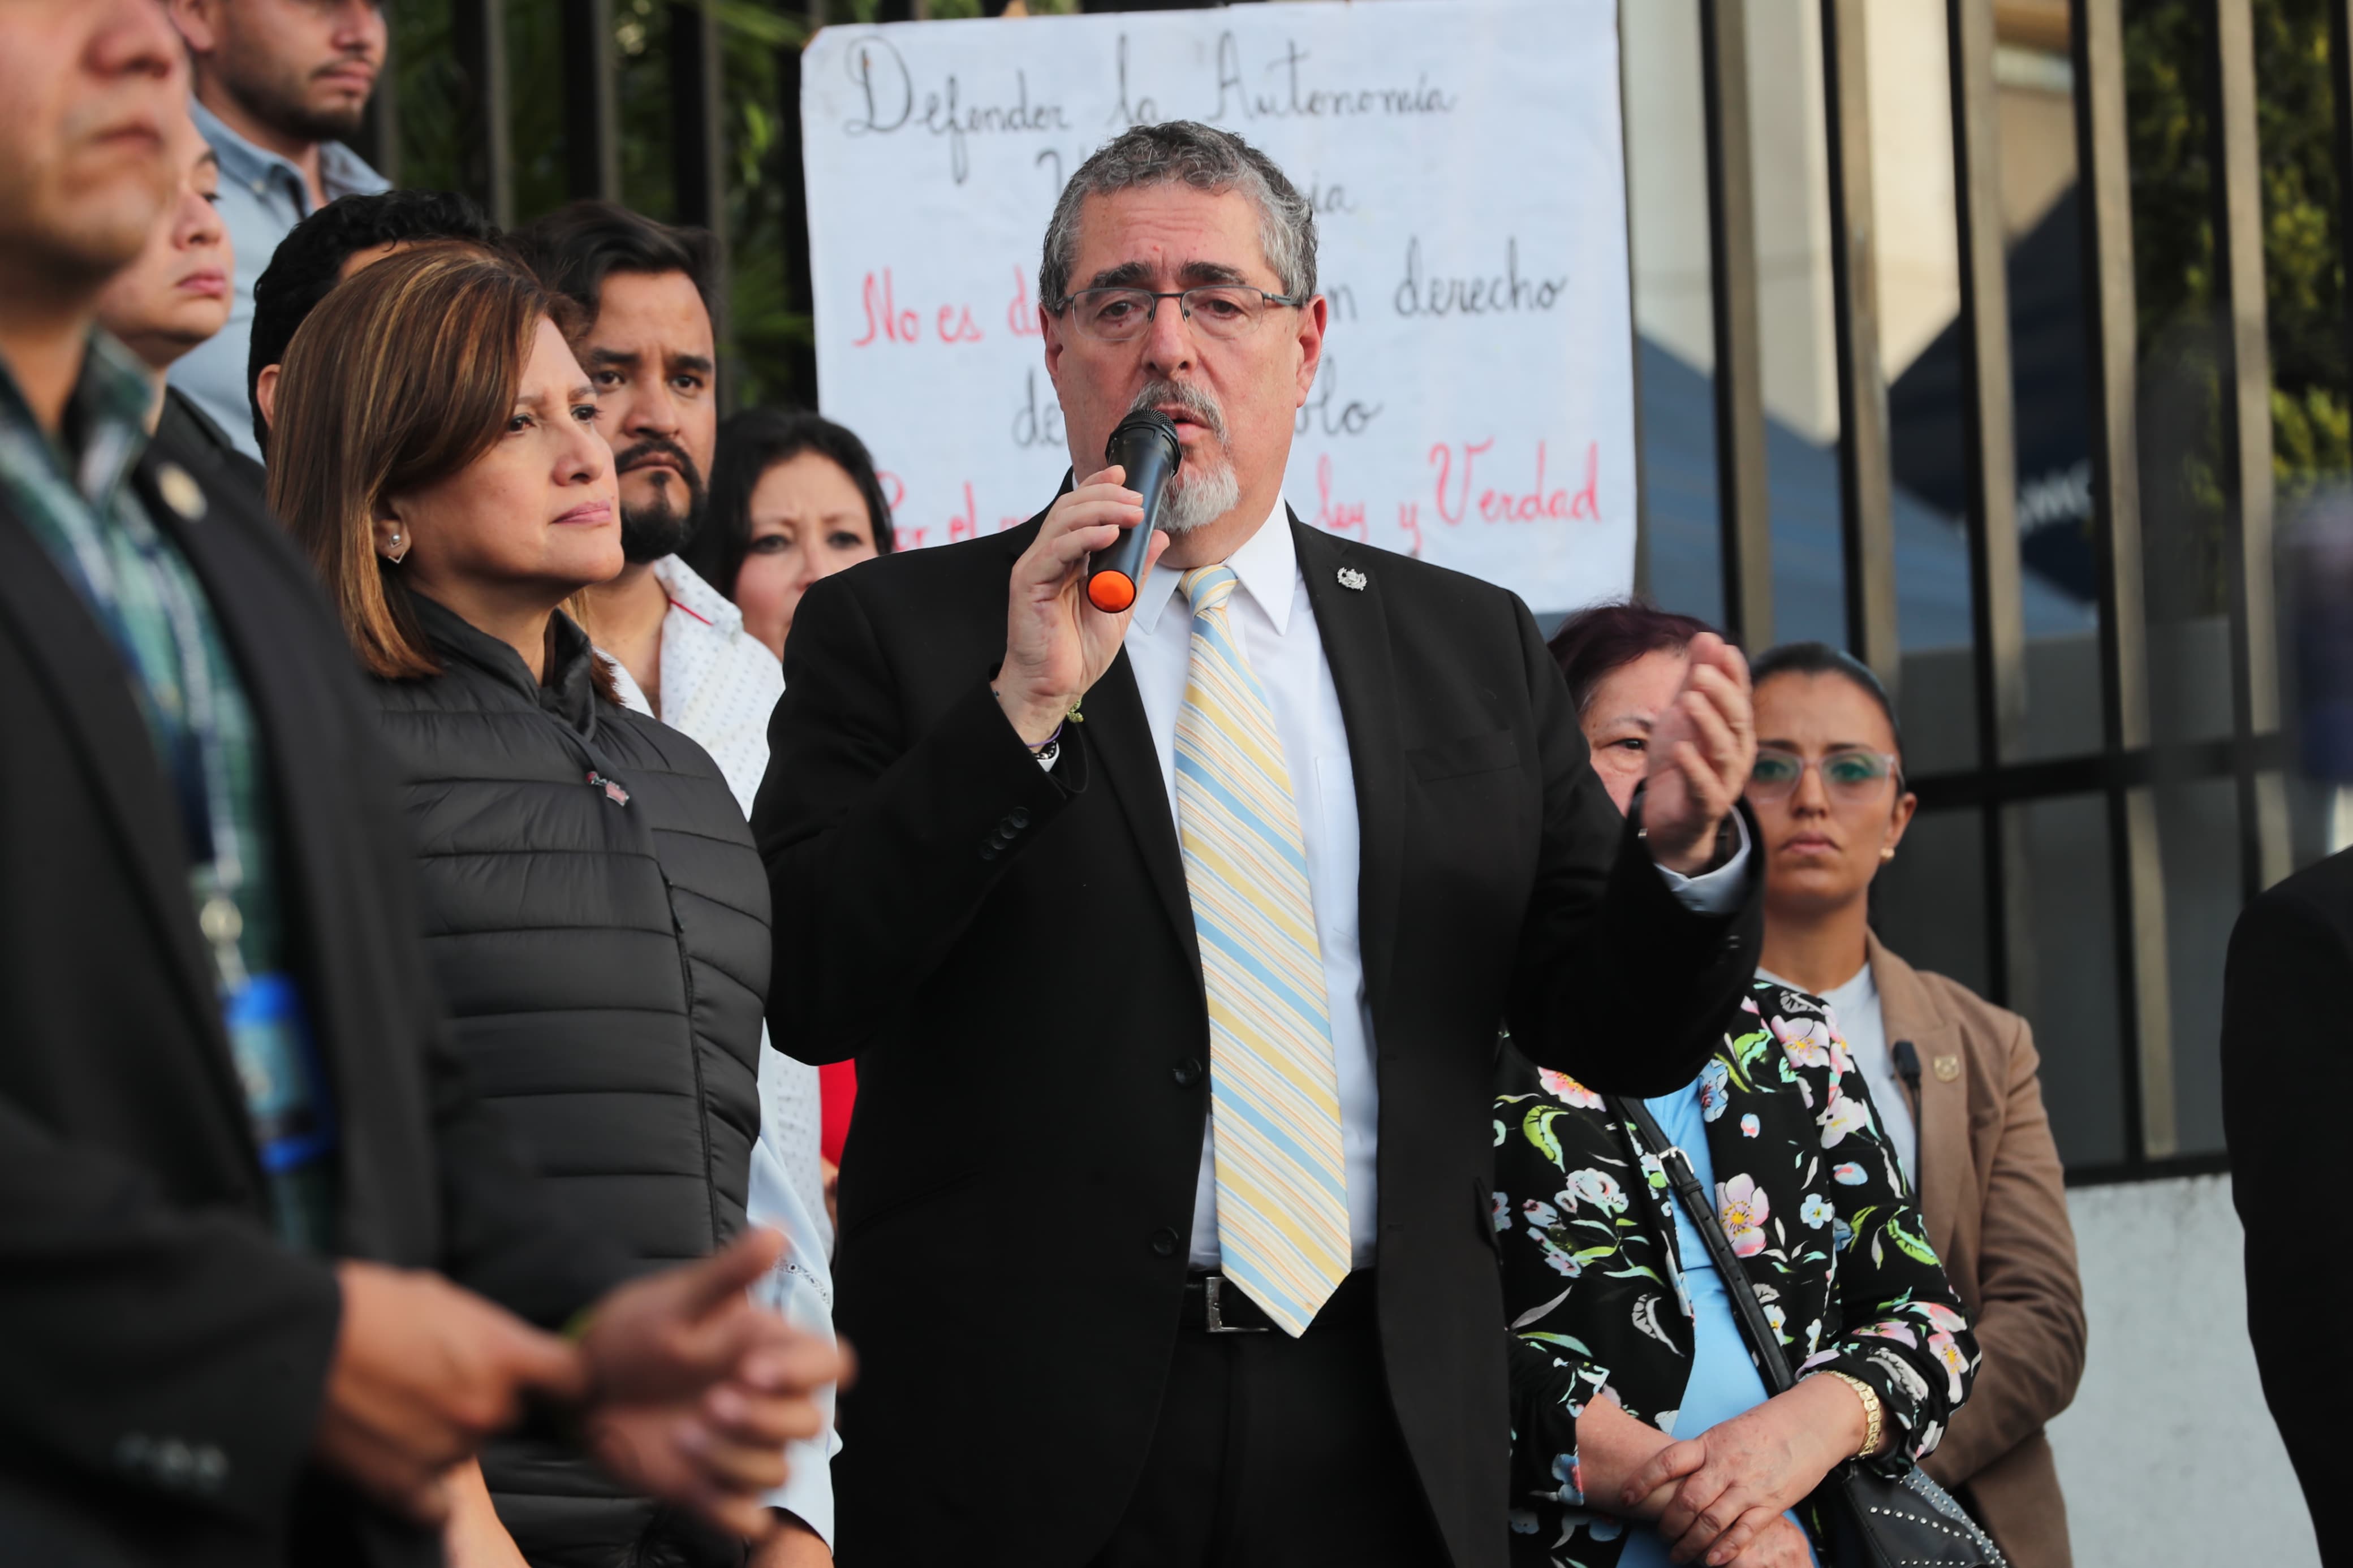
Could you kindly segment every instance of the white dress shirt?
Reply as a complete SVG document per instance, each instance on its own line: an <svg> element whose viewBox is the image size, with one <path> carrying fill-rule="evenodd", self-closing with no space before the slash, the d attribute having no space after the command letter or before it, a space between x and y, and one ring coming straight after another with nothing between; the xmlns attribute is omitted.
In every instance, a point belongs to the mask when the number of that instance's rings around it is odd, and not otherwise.
<svg viewBox="0 0 2353 1568"><path fill-rule="evenodd" d="M1273 712L1297 808L1323 963L1342 1129L1354 1268L1369 1268L1376 1258L1378 1093L1374 1039L1359 948L1359 829L1352 763L1336 685L1323 647L1284 509L1280 500L1267 522L1225 561L1240 580L1228 616ZM1192 617L1179 588L1180 570L1159 564L1144 587L1124 641L1174 812L1176 731L1188 677ZM1189 1254L1196 1268L1219 1266L1214 1126L1204 1136ZM1746 837L1726 867L1694 879L1662 871L1685 903L1712 911L1731 908L1745 889Z"/></svg>
<svg viewBox="0 0 2353 1568"><path fill-rule="evenodd" d="M738 608L673 555L651 566L669 599L660 641L661 711L658 716L626 668L600 649L625 705L682 731L712 754L747 818L768 761L767 724L784 688L779 659L744 630ZM783 1233L788 1245L777 1266L754 1294L797 1326L831 1341L830 1226L825 1211L819 1151L821 1114L818 1070L774 1050L764 1023L759 1062L760 1133L752 1153L746 1218ZM818 1436L789 1446L790 1479L766 1501L796 1515L831 1544L834 1508L828 1464L841 1445L832 1423L832 1390L822 1394L827 1421Z"/></svg>
<svg viewBox="0 0 2353 1568"><path fill-rule="evenodd" d="M780 660L763 644L744 631L739 609L674 555L655 562L650 569L669 600L660 637L660 707L658 714L625 666L605 654L624 705L663 721L696 740L717 762L747 819L768 762L767 726L784 689Z"/></svg>
<svg viewBox="0 0 2353 1568"><path fill-rule="evenodd" d="M1867 1084L1881 1125L1914 1192L1918 1192L1919 1175L1917 1131L1886 1039L1883 1009L1868 962L1848 981L1820 995L1831 1010L1832 1026ZM1760 968L1757 978L1801 993L1805 988Z"/></svg>

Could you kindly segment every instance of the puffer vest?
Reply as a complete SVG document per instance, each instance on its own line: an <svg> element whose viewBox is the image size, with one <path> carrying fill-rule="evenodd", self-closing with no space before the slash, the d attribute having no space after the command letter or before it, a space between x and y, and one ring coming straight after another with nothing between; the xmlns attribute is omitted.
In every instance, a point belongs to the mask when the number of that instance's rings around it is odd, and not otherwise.
<svg viewBox="0 0 2353 1568"><path fill-rule="evenodd" d="M750 1152L759 1130L758 1056L771 955L768 885L745 821L716 763L688 736L602 699L586 636L560 614L549 634L549 680L538 684L515 651L421 595L408 597L445 670L431 679L376 682L385 735L405 771L404 805L417 856L427 952L479 1093L501 1110L520 1145L585 1223L612 1236L649 1267L704 1256L744 1228ZM493 1445L482 1463L502 1519L534 1565L735 1562L732 1550L646 1500L631 1498L582 1458L519 1438Z"/></svg>

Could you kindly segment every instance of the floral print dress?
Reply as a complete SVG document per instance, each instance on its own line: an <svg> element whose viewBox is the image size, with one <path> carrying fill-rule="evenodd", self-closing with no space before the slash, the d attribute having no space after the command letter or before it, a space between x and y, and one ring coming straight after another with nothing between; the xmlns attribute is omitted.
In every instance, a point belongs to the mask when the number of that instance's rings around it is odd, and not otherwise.
<svg viewBox="0 0 2353 1568"><path fill-rule="evenodd" d="M1799 1375L1826 1368L1856 1376L1878 1392L1894 1443L1875 1467L1898 1475L1936 1447L1976 1370L1978 1352L1856 1068L1820 999L1768 982L1755 983L1698 1079L1720 1218ZM1612 1568L1626 1545L1626 1522L1585 1502L1577 1460L1576 1418L1605 1389L1629 1414L1654 1426L1683 1405L1694 1344L1666 1172L1600 1097L1565 1075L1535 1068L1507 1047L1493 1122L1497 1161L1493 1209L1509 1321L1513 1431L1511 1521L1514 1563L1536 1568Z"/></svg>

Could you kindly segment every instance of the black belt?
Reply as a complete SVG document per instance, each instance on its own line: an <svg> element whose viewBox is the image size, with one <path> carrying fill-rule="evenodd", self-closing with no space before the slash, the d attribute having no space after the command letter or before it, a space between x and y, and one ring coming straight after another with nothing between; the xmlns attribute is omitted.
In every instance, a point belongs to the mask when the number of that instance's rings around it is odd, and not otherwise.
<svg viewBox="0 0 2353 1568"><path fill-rule="evenodd" d="M1179 1328L1213 1333L1260 1333L1276 1329L1272 1320L1238 1284L1215 1272L1193 1274L1186 1282L1179 1319ZM1319 1311L1310 1328L1369 1326L1376 1321L1377 1294L1373 1269L1359 1269L1345 1277Z"/></svg>

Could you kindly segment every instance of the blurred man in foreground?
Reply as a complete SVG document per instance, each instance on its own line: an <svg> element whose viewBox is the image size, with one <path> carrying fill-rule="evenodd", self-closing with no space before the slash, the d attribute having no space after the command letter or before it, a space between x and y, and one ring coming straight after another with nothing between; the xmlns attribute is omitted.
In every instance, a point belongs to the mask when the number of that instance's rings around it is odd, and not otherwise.
<svg viewBox="0 0 2353 1568"><path fill-rule="evenodd" d="M615 1473L746 1537L769 1529L758 1500L782 1479L781 1446L817 1428L809 1391L836 1373L838 1357L745 1301L777 1242L756 1234L709 1260L623 1284L625 1260L562 1221L467 1088L429 999L385 768L342 638L288 542L189 448L142 429L151 390L123 350L92 328L100 294L145 245L178 180L166 133L185 89L184 54L153 0L0 0L0 725L9 758L0 783L0 1336L20 1351L0 1363L0 1562L228 1563L437 1563L446 1473L492 1433L529 1415L572 1432Z"/></svg>
<svg viewBox="0 0 2353 1568"><path fill-rule="evenodd" d="M196 124L220 157L220 209L237 253L230 319L219 335L176 364L170 376L253 458L262 455L249 435L246 376L255 286L284 236L304 216L344 195L384 191L388 183L344 143L358 133L385 53L388 26L379 0L165 0L194 65Z"/></svg>

